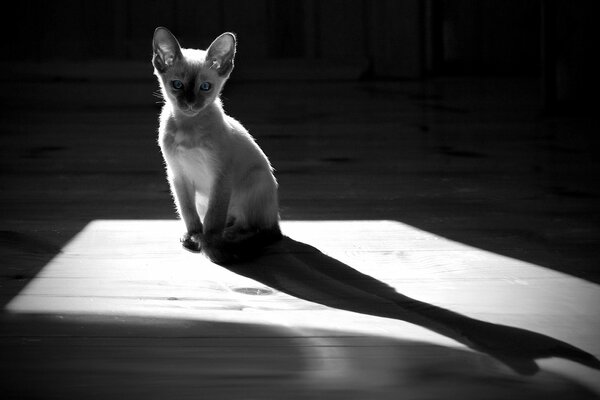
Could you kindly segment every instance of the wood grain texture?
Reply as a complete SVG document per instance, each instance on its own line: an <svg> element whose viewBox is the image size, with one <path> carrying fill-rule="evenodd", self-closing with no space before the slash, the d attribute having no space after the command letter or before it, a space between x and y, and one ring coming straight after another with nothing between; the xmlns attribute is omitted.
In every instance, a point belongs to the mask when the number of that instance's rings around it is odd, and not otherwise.
<svg viewBox="0 0 600 400"><path fill-rule="evenodd" d="M318 253L277 250L253 270L228 270L182 250L177 241L182 229L175 216L156 140L157 121L153 83L84 82L12 83L0 95L4 107L0 145L1 297L0 354L3 398L191 398L332 399L397 398L400 393L412 398L464 397L469 398L598 398L598 372L583 363L554 358L538 362L541 371L529 377L517 373L496 355L470 349L453 330L456 320L439 313L436 327L407 315L382 317L396 293L477 319L543 334L599 356L598 283L598 161L595 144L596 120L539 117L535 82L507 80L440 80L424 82L267 83L231 82L224 93L226 109L248 127L273 162L280 184L284 232L293 239L313 246L344 265L324 261ZM319 260L314 269L306 268L308 259Z"/></svg>

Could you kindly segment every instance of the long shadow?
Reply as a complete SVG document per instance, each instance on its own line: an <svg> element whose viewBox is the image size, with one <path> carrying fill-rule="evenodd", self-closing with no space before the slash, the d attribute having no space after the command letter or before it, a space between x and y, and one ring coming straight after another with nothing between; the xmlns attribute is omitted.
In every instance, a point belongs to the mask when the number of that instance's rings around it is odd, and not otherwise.
<svg viewBox="0 0 600 400"><path fill-rule="evenodd" d="M259 257L251 261L225 266L228 270L260 282L270 287L298 298L340 309L376 316L397 319L418 325L448 337L477 351L485 353L499 360L520 374L531 375L539 370L536 359L558 357L573 361L600 370L600 361L591 354L569 344L545 335L518 328L485 322L402 295L386 284L360 272L306 244L285 237L280 241L267 247Z"/></svg>

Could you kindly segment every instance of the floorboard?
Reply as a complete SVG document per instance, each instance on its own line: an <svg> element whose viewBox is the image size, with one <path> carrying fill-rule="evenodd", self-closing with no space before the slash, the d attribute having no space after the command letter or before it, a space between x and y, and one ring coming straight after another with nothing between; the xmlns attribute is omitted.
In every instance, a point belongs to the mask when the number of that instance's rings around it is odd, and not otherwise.
<svg viewBox="0 0 600 400"><path fill-rule="evenodd" d="M5 82L0 141L0 305L0 369L2 398L211 398L310 399L421 398L511 398L597 398L600 394L599 356L599 257L597 119L579 116L547 116L540 113L536 82L528 79L471 79L399 82L230 82L224 93L225 109L247 126L273 162L279 182L285 241L269 248L253 263L225 269L181 249L177 241L183 227L176 219L156 141L157 111L154 82L71 81Z"/></svg>

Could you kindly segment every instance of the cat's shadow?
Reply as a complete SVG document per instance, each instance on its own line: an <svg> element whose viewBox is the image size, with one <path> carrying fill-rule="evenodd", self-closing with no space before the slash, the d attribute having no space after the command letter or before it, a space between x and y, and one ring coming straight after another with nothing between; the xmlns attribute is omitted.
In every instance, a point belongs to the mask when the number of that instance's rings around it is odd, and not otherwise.
<svg viewBox="0 0 600 400"><path fill-rule="evenodd" d="M473 349L487 354L502 362L520 374L531 375L539 370L536 359L558 357L570 360L600 370L600 361L592 355L572 345L545 335L519 328L485 322L402 295L386 284L360 272L309 245L285 237L280 241L267 247L259 257L251 261L224 266L229 270L262 283L272 288L298 298L340 309L376 316L397 319L418 325L448 337Z"/></svg>

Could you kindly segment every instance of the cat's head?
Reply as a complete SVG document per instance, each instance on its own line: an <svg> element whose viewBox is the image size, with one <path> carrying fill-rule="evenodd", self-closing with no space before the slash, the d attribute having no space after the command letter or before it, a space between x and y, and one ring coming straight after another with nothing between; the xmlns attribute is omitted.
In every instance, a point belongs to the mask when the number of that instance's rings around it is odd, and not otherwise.
<svg viewBox="0 0 600 400"><path fill-rule="evenodd" d="M208 105L215 101L233 68L236 48L236 39L233 33L226 32L215 39L207 50L183 49L177 40L168 29L160 27L155 30L153 40L153 57L152 62L161 87L164 98L185 115L195 115Z"/></svg>

